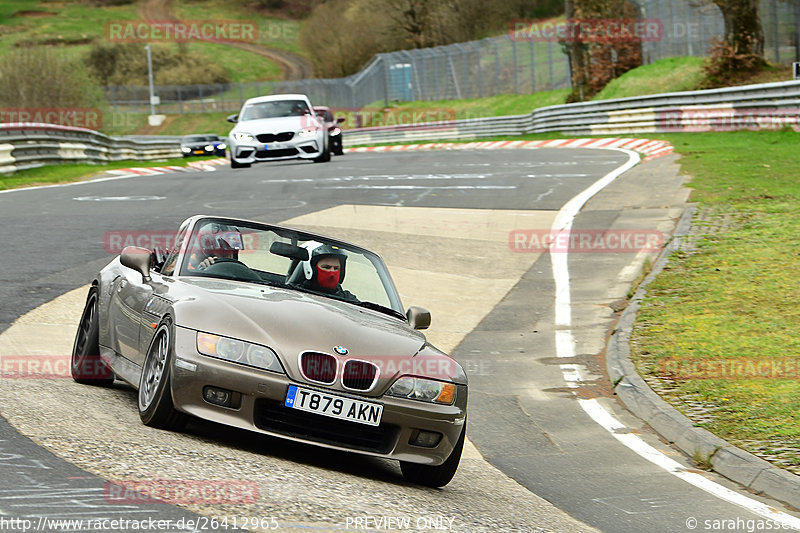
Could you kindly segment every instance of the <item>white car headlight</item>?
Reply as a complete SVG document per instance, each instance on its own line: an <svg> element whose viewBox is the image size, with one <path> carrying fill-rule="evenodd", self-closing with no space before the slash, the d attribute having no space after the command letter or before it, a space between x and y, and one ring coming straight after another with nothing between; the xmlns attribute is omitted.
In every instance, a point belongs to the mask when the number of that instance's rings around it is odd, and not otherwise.
<svg viewBox="0 0 800 533"><path fill-rule="evenodd" d="M300 137L311 137L316 135L318 131L317 129L311 128L306 128L299 131L298 130L297 136Z"/></svg>
<svg viewBox="0 0 800 533"><path fill-rule="evenodd" d="M385 394L392 396L448 405L453 404L455 400L456 390L455 384L416 377L407 376L403 376L396 381Z"/></svg>
<svg viewBox="0 0 800 533"><path fill-rule="evenodd" d="M235 140L239 142L251 142L254 140L254 136L252 134L241 132L237 132L232 134L232 135L234 139Z"/></svg>
<svg viewBox="0 0 800 533"><path fill-rule="evenodd" d="M283 369L274 351L267 347L231 338L201 332L197 332L197 351L202 354L275 372L284 373Z"/></svg>

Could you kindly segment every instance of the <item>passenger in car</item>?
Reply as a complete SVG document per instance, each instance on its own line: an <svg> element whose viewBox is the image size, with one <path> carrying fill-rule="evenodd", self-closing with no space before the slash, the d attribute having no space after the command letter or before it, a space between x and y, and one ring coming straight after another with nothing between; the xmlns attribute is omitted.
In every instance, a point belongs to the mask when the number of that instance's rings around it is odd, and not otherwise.
<svg viewBox="0 0 800 533"><path fill-rule="evenodd" d="M341 284L345 278L346 253L338 247L327 245L319 245L312 250L310 260L304 263L303 268L305 276L304 287L315 291L329 294L352 301L358 301L355 295L342 288Z"/></svg>

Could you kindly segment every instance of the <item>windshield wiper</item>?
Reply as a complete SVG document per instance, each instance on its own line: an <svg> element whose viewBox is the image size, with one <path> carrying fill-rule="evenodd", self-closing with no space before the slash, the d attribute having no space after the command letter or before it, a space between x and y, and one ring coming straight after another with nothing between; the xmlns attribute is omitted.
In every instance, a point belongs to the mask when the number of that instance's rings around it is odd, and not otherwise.
<svg viewBox="0 0 800 533"><path fill-rule="evenodd" d="M405 320L406 320L406 316L400 312L396 310L373 302L367 301L359 301L357 302L351 302L356 305L377 311Z"/></svg>

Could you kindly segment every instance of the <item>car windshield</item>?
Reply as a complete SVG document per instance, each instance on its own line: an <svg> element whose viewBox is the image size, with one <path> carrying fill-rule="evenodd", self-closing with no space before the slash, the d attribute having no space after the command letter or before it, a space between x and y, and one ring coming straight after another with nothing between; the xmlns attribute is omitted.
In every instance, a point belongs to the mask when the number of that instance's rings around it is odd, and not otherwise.
<svg viewBox="0 0 800 533"><path fill-rule="evenodd" d="M308 292L370 308L404 319L402 305L383 261L376 255L366 250L311 234L267 226L219 219L200 219L184 247L180 275L219 278ZM301 261L311 252L311 260Z"/></svg>
<svg viewBox="0 0 800 533"><path fill-rule="evenodd" d="M275 101L270 101L253 103L245 105L240 115L240 121L274 118L302 116L311 114L308 106L306 102L302 100L279 100Z"/></svg>
<svg viewBox="0 0 800 533"><path fill-rule="evenodd" d="M214 142L219 140L218 136L214 135L191 135L183 137L183 142L188 143Z"/></svg>

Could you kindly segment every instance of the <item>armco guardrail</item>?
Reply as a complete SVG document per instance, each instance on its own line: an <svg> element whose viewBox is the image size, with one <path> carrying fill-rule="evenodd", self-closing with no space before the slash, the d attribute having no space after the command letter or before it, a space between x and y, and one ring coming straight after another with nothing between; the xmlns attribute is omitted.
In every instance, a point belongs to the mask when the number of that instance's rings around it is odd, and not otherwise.
<svg viewBox="0 0 800 533"><path fill-rule="evenodd" d="M6 173L53 164L69 162L76 163L104 163L121 160L149 160L181 157L179 138L174 137L138 139L110 137L89 129L48 124L18 123L0 124L0 173Z"/></svg>
<svg viewBox="0 0 800 533"><path fill-rule="evenodd" d="M344 141L347 146L372 143L429 140L467 140L484 137L556 132L573 135L589 135L697 131L727 131L739 129L775 129L788 126L800 131L800 81L792 81L708 90L661 94L602 101L559 105L542 108L525 115L468 119L413 125L364 128L345 130Z"/></svg>

